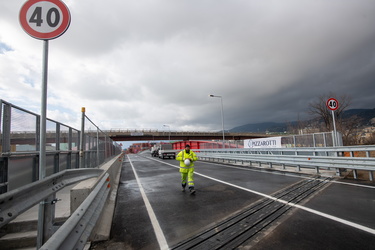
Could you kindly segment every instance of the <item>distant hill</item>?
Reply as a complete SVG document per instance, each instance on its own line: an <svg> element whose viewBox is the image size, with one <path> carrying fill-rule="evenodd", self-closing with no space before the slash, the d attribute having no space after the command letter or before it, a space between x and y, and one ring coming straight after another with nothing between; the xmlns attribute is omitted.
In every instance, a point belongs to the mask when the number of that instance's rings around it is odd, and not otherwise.
<svg viewBox="0 0 375 250"><path fill-rule="evenodd" d="M343 117L346 118L355 115L356 115L364 120L363 121L361 125L367 126L370 125L370 120L373 118L375 118L375 109L350 109L352 110L348 110L343 113Z"/></svg>
<svg viewBox="0 0 375 250"><path fill-rule="evenodd" d="M253 124L248 124L232 128L228 132L244 132L263 133L267 131L270 132L282 132L286 131L289 126L295 126L299 123L296 121L291 122L286 122L282 123L272 122L257 123ZM359 119L360 123L360 126L370 126L370 120L375 117L375 109L351 109L343 112L343 118L347 118L355 115L363 119ZM307 122L306 120L301 122Z"/></svg>

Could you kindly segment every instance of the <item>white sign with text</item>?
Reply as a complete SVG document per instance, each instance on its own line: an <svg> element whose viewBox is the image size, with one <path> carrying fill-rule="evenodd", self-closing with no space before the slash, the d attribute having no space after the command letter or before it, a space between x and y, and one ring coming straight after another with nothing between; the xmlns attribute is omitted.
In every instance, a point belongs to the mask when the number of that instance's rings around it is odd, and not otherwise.
<svg viewBox="0 0 375 250"><path fill-rule="evenodd" d="M281 148L281 137L269 137L271 138L252 139L244 140L244 148Z"/></svg>

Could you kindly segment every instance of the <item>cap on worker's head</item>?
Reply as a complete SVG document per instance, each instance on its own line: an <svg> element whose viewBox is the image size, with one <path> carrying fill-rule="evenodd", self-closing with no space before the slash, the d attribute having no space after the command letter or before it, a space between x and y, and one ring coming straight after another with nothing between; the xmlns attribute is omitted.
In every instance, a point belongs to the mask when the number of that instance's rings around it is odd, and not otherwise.
<svg viewBox="0 0 375 250"><path fill-rule="evenodd" d="M190 149L190 145L188 144L187 143L185 147L189 147Z"/></svg>

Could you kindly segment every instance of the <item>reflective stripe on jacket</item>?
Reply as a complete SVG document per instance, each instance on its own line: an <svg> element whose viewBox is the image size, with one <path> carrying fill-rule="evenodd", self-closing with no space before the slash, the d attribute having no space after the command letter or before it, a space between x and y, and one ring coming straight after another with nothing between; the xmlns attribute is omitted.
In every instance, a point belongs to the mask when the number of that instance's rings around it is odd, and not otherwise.
<svg viewBox="0 0 375 250"><path fill-rule="evenodd" d="M185 149L181 151L180 151L176 157L176 160L180 161L180 171L185 170L187 170L186 172L190 169L194 168L194 161L198 160L198 158L195 153L191 150L190 151L188 154ZM186 158L190 158L192 160L190 165L188 166L185 165L184 161ZM182 171L184 172L186 171Z"/></svg>

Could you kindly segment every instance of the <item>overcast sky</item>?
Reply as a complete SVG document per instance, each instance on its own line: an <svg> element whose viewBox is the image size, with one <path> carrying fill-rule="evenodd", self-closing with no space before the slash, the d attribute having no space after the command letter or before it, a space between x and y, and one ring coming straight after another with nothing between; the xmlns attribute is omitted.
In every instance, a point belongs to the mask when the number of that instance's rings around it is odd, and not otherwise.
<svg viewBox="0 0 375 250"><path fill-rule="evenodd" d="M348 95L353 99L350 108L375 108L375 0L167 0L149 1L107 0L103 1L83 0L65 0L72 17L69 29L61 37L49 41L49 56L47 117L78 129L80 128L81 107L86 107L86 115L102 129L153 129L166 130L165 124L169 125L171 130L221 131L221 107L219 98L208 98L209 93L223 96L225 130L250 123L269 122L289 122L308 117L307 111L310 103L331 92L339 95ZM0 98L13 104L39 114L41 106L42 66L43 41L33 38L24 32L19 22L19 11L26 0L0 0Z"/></svg>

